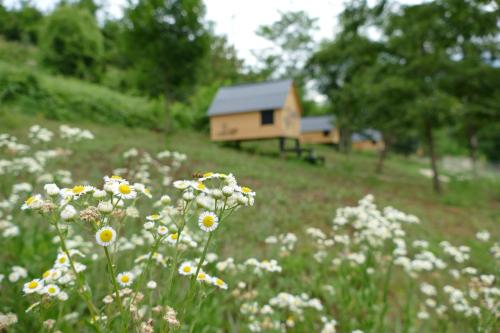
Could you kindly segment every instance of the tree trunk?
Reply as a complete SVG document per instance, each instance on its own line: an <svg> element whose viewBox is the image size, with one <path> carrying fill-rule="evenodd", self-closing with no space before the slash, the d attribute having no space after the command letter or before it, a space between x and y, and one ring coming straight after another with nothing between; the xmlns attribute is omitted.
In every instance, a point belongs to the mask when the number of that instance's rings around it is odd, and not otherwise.
<svg viewBox="0 0 500 333"><path fill-rule="evenodd" d="M477 166L477 151L478 141L476 132L471 127L468 132L468 137L470 153L470 156L472 164L472 171L475 176L477 173L476 164Z"/></svg>
<svg viewBox="0 0 500 333"><path fill-rule="evenodd" d="M339 145L340 151L346 154L349 153L350 149L350 131L348 128L342 127L341 127L339 131L340 138L339 139Z"/></svg>
<svg viewBox="0 0 500 333"><path fill-rule="evenodd" d="M169 89L165 87L164 96L165 115L164 122L165 120L164 127L164 132L166 136L170 135L172 131L172 127L171 110L172 101L171 97L169 93Z"/></svg>
<svg viewBox="0 0 500 333"><path fill-rule="evenodd" d="M434 190L438 193L441 193L441 186L439 178L438 170L437 165L437 160L435 152L434 140L433 135L433 129L431 124L427 122L425 130L427 142L428 142L429 153L431 161L431 166L433 173L433 186Z"/></svg>
<svg viewBox="0 0 500 333"><path fill-rule="evenodd" d="M379 154L379 158L376 167L376 173L381 174L383 169L385 159L387 155L389 148L389 139L388 137L385 141L382 136L382 138L384 143L384 147L383 148L380 152Z"/></svg>

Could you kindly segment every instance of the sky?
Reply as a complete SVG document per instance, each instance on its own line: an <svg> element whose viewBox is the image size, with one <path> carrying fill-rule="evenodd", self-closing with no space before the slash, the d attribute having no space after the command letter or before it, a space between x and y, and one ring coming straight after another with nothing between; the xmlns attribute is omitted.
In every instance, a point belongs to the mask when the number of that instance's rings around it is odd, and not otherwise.
<svg viewBox="0 0 500 333"><path fill-rule="evenodd" d="M215 32L220 35L226 35L230 43L235 46L240 57L244 59L247 64L252 65L257 63L252 51L256 52L271 47L268 41L254 34L258 26L270 24L280 18L280 11L288 11L305 10L310 16L318 19L319 30L313 35L316 41L333 37L336 30L336 18L343 8L343 0L204 0L207 11L207 19L215 22ZM98 0L97 2L103 4L103 11L114 17L120 17L127 0ZM45 11L52 9L57 0L31 0L37 7ZM19 2L19 0L5 0L4 4L11 5ZM421 0L402 0L399 2L408 3L422 2Z"/></svg>

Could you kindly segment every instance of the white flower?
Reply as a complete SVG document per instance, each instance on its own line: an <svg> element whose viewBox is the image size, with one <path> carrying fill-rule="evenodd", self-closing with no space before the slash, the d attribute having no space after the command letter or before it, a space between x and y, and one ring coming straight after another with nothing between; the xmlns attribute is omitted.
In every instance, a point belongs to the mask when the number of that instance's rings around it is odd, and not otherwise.
<svg viewBox="0 0 500 333"><path fill-rule="evenodd" d="M481 241L486 242L490 239L490 233L488 231L484 230L476 233L476 238Z"/></svg>
<svg viewBox="0 0 500 333"><path fill-rule="evenodd" d="M129 286L133 283L134 277L134 275L130 272L122 272L124 273L119 273L116 279L117 279L117 282L123 287Z"/></svg>
<svg viewBox="0 0 500 333"><path fill-rule="evenodd" d="M99 199L106 197L106 191L98 189L95 189L93 195L94 198Z"/></svg>
<svg viewBox="0 0 500 333"><path fill-rule="evenodd" d="M181 264L178 270L179 274L184 275L191 275L195 273L195 269L191 263L189 262L185 262Z"/></svg>
<svg viewBox="0 0 500 333"><path fill-rule="evenodd" d="M173 186L178 189L183 190L184 190L190 186L190 183L188 181L180 180L176 180L178 181L174 181Z"/></svg>
<svg viewBox="0 0 500 333"><path fill-rule="evenodd" d="M113 191L114 195L122 199L131 199L135 198L137 194L134 188L127 183L129 182L123 181L125 182L115 183L113 187Z"/></svg>
<svg viewBox="0 0 500 333"><path fill-rule="evenodd" d="M53 184L47 184L44 186L44 190L46 191L48 195L52 196L56 196L59 194L60 190L59 188L56 184L52 183Z"/></svg>
<svg viewBox="0 0 500 333"><path fill-rule="evenodd" d="M222 188L222 192L224 196L229 197L234 193L234 188L231 186L225 186Z"/></svg>
<svg viewBox="0 0 500 333"><path fill-rule="evenodd" d="M43 291L46 294L53 297L58 295L60 293L60 289L57 285L53 284L48 284L50 285L46 285Z"/></svg>
<svg viewBox="0 0 500 333"><path fill-rule="evenodd" d="M211 277L209 275L202 271L200 271L197 276L197 281L202 281L200 282L207 281L211 281Z"/></svg>
<svg viewBox="0 0 500 333"><path fill-rule="evenodd" d="M36 209L40 208L43 202L41 198L41 195L37 194L26 199L24 203L21 208L22 210L31 209Z"/></svg>
<svg viewBox="0 0 500 333"><path fill-rule="evenodd" d="M68 300L69 297L67 293L63 291L61 291L57 296L59 300L64 301Z"/></svg>
<svg viewBox="0 0 500 333"><path fill-rule="evenodd" d="M67 205L63 210L60 215L63 221L64 219L65 221L73 219L77 214L77 212L75 208L71 205Z"/></svg>
<svg viewBox="0 0 500 333"><path fill-rule="evenodd" d="M144 229L148 230L153 228L154 226L154 222L150 221L149 221L145 223L144 222L143 228L144 226Z"/></svg>
<svg viewBox="0 0 500 333"><path fill-rule="evenodd" d="M155 281L151 280L149 282L148 280L147 287L149 289L155 289L157 287L157 283Z"/></svg>
<svg viewBox="0 0 500 333"><path fill-rule="evenodd" d="M164 195L160 198L160 202L164 205L167 205L171 203L171 199L170 196L166 195Z"/></svg>
<svg viewBox="0 0 500 333"><path fill-rule="evenodd" d="M212 212L205 212L201 213L198 219L198 224L201 229L206 232L210 232L215 230L218 226L218 218L216 214Z"/></svg>
<svg viewBox="0 0 500 333"><path fill-rule="evenodd" d="M182 196L182 198L186 201L192 201L194 198L195 197L192 191L185 191Z"/></svg>
<svg viewBox="0 0 500 333"><path fill-rule="evenodd" d="M115 240L116 238L116 232L113 228L108 226L109 227L104 227L98 230L96 233L95 237L98 244L102 246L108 246L112 244Z"/></svg>
<svg viewBox="0 0 500 333"><path fill-rule="evenodd" d="M43 281L39 279L35 279L31 281L24 284L23 289L23 291L25 294L29 294L41 291L43 287Z"/></svg>
<svg viewBox="0 0 500 333"><path fill-rule="evenodd" d="M109 201L102 201L98 203L98 207L97 207L100 212L105 213L109 213L113 210L113 206L111 202Z"/></svg>
<svg viewBox="0 0 500 333"><path fill-rule="evenodd" d="M213 277L212 280L212 284L222 289L228 289L228 285L221 279L216 277Z"/></svg>
<svg viewBox="0 0 500 333"><path fill-rule="evenodd" d="M168 233L168 228L164 226L159 226L157 229L158 234L162 236Z"/></svg>

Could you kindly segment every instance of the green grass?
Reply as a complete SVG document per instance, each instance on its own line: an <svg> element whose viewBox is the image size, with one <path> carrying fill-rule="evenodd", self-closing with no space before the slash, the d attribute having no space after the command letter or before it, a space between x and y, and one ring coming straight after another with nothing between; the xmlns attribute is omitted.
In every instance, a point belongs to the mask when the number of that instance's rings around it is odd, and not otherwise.
<svg viewBox="0 0 500 333"><path fill-rule="evenodd" d="M234 173L240 179L258 192L258 206L240 215L241 221L249 219L256 223L242 223L234 230L235 234L244 234L248 239L243 246L250 248L260 244L266 234L289 231L302 233L304 225L328 226L336 208L354 204L369 192L375 196L380 206L393 206L403 211L417 215L424 222L415 231L414 237L439 238L445 236L458 242L468 242L478 229L485 228L493 231L500 221L500 181L498 177L463 181L452 181L444 186L444 193L440 195L433 192L430 180L420 175L418 169L429 167L418 160L393 155L389 158L382 174L375 173L376 154L354 152L349 155L341 154L329 147L316 147L319 154L325 156L326 162L324 166L308 164L291 156L287 159L281 159L276 156L268 156L269 152L277 151L277 142L243 144L241 151L210 142L207 135L188 131L179 131L167 140L167 148L185 152L189 158L190 171L186 170L186 177L191 172L211 170ZM166 148L163 134L137 128L130 128L113 125L105 126L87 122L80 122L75 125L88 127L97 134L98 144L94 142L84 143L79 153L81 157L77 160L69 161L71 170L76 170L78 178L95 180L101 175L110 173L121 160L116 154L132 147L154 151ZM8 115L4 109L0 130L22 135L30 124L39 123L53 129L60 123L18 115ZM94 161L90 167L81 168L81 160Z"/></svg>
<svg viewBox="0 0 500 333"><path fill-rule="evenodd" d="M245 276L259 291L259 298L270 298L280 291L298 294L305 292L321 299L329 314L341 321L341 331L364 326L365 311L370 311L370 305L365 303L379 293L377 281L384 272L377 272L377 278L367 280L363 269L347 271L343 277L337 276L324 280L333 274L328 265L317 267L311 257L315 247L305 234L305 228L313 226L329 231L336 208L356 205L358 200L370 193L374 195L379 206L392 206L402 211L417 215L423 223L407 228L409 240L426 239L431 242L431 248L436 248L438 242L445 239L455 245L466 244L474 251L470 264L485 273L495 274L495 263L484 244L474 239L477 230L489 229L494 240L499 238L500 182L498 178L481 178L463 182L453 181L444 185L444 194L438 195L432 191L430 180L420 175L417 170L428 166L417 159L390 156L382 174L376 174L374 170L377 155L370 153L341 154L328 147L315 147L326 158L325 166L310 164L292 157L282 159L276 156L277 142L247 143L237 150L210 142L206 134L189 131L178 131L167 139L160 133L112 124L101 125L86 120L68 124L89 129L95 134L96 140L82 142L71 156L55 163L54 167L72 170L75 185L87 180L94 184L100 184L103 175L111 175L113 169L124 166L123 152L132 147L154 153L167 148L188 154L188 164L177 172L176 177L189 179L193 172L216 171L235 174L241 184L247 185L257 192L255 206L239 210L224 228L211 249L222 259L232 256L238 263L250 257L264 258L277 258L284 269L283 273L261 279ZM37 276L51 265L56 248L50 243L51 233L47 232L46 221L29 214L23 217L23 241L10 240L4 244L9 245L0 255L0 261L8 267L17 264L28 268L31 276ZM246 331L244 322L238 310L239 301L228 294L218 293L206 302L199 316L199 330L203 324L205 332L216 332L218 328L229 332ZM38 124L55 131L61 122L49 120L40 115L30 117L8 106L0 106L0 133L13 134L25 143L28 127ZM0 312L14 309L20 315L20 323L14 331L35 331L38 327L34 315L23 314L28 301L17 302L21 289L17 286L11 289L0 289ZM388 295L391 305L387 317L395 321L388 325L396 331L402 330L398 319L405 316L405 292L410 289L400 271L394 274ZM294 232L299 238L296 250L289 257L279 257L276 249L265 244L267 236ZM109 286L102 282L103 263L98 261L85 273L91 276L93 291L96 295L104 295ZM339 293L333 300L322 289L324 283L332 283ZM432 322L418 327L418 332L431 331L436 328ZM118 260L118 267L130 267L129 257ZM69 303L73 310L86 311L76 300ZM165 278L165 272L159 271L156 277L160 284ZM126 228L139 229L143 221L138 221ZM375 257L369 257L369 264L378 269ZM5 183L18 182L24 179L1 179ZM354 285L364 285L364 292L357 292ZM175 285L182 292L182 283ZM68 323L67 329L76 329ZM168 194L176 195L172 188ZM309 325L318 320L310 319Z"/></svg>

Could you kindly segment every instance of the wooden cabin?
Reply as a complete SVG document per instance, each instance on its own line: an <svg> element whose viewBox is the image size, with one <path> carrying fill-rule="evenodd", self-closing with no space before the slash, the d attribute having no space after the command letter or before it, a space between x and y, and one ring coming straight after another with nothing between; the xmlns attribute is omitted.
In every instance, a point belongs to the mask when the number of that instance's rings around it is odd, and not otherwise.
<svg viewBox="0 0 500 333"><path fill-rule="evenodd" d="M238 85L220 88L213 102L208 111L208 115L210 119L210 136L212 141L232 141L236 142L249 140L280 138L280 145L284 145L284 140L289 138L298 140L300 136L300 122L302 109L297 92L292 80L281 80L258 83Z"/></svg>
<svg viewBox="0 0 500 333"><path fill-rule="evenodd" d="M372 129L368 129L352 134L351 139L352 148L358 150L373 151L380 150L384 148L384 144L381 133L379 131Z"/></svg>
<svg viewBox="0 0 500 333"><path fill-rule="evenodd" d="M308 144L338 144L339 140L339 135L338 131L334 125L334 116L311 116L309 117L303 117L301 120L301 135L300 139L301 143Z"/></svg>

